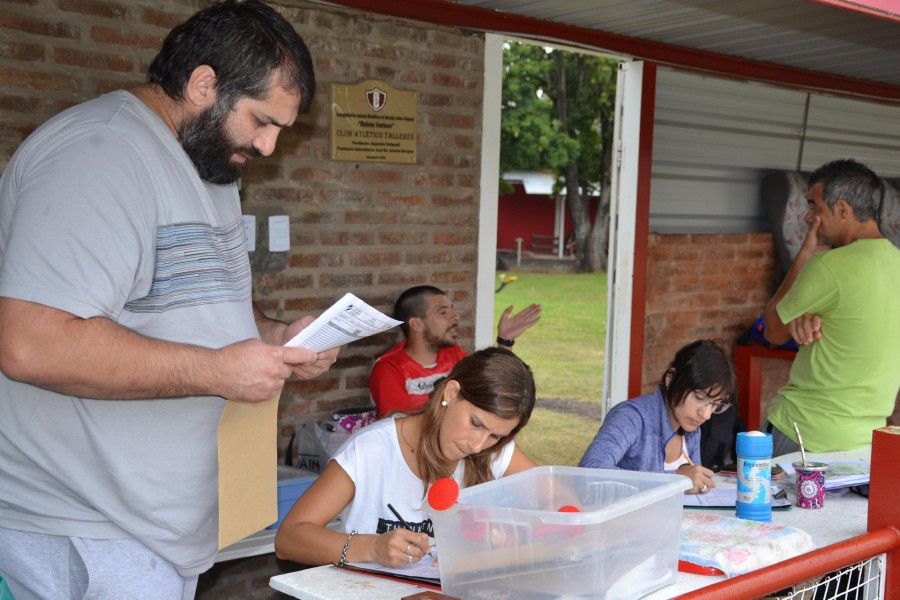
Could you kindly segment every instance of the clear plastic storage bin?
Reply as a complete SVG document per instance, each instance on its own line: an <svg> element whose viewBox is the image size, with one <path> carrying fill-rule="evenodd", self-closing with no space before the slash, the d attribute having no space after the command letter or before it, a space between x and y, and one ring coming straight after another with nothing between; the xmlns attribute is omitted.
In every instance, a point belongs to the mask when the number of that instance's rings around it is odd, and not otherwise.
<svg viewBox="0 0 900 600"><path fill-rule="evenodd" d="M431 511L439 557L440 576L444 593L464 599L537 599L560 598L634 599L675 581L684 492L692 486L688 479L678 475L550 466L531 469L522 473L462 490L456 505L445 511ZM562 506L575 506L582 512L557 512Z"/></svg>

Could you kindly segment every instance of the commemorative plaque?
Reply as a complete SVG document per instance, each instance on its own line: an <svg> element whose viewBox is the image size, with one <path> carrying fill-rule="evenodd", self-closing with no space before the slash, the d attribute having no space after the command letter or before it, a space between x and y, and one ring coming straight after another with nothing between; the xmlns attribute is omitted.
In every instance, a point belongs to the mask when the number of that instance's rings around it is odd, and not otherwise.
<svg viewBox="0 0 900 600"><path fill-rule="evenodd" d="M397 89L384 81L369 79L356 84L331 84L331 159L336 160L362 162L378 162L412 164L416 163L416 124L417 102L416 92Z"/></svg>

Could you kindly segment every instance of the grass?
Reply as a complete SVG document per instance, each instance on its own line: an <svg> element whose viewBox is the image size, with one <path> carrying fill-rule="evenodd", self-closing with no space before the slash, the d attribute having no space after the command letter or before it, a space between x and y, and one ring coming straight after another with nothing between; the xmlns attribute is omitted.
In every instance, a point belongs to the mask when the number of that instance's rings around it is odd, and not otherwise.
<svg viewBox="0 0 900 600"><path fill-rule="evenodd" d="M523 273L514 275L518 278L495 295L495 323L507 306L514 305L516 312L535 302L542 306L542 320L517 339L513 350L534 370L538 396L562 398L599 403L602 396L602 378L604 361L603 346L606 328L606 273L580 274L540 274Z"/></svg>
<svg viewBox="0 0 900 600"><path fill-rule="evenodd" d="M583 403L600 404L602 397L602 381L604 361L603 346L606 327L606 274L537 274L521 273L495 297L495 323L507 306L514 305L514 311L521 310L533 302L542 305L541 321L516 340L514 350L534 371L539 401L528 425L518 436L517 440L524 452L541 465L576 465L598 429L601 421L570 412L564 412L540 406L540 398L561 398Z"/></svg>
<svg viewBox="0 0 900 600"><path fill-rule="evenodd" d="M599 422L574 414L567 414L544 408L535 408L528 424L518 435L516 441L526 455L540 465L576 465L599 428Z"/></svg>

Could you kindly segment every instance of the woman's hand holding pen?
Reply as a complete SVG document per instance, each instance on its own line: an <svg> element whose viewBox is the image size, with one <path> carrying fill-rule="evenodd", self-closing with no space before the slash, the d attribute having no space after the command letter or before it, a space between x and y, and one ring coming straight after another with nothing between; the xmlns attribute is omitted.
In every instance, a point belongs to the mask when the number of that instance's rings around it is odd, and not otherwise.
<svg viewBox="0 0 900 600"><path fill-rule="evenodd" d="M714 473L709 469L698 465L688 464L684 464L677 469L676 473L688 477L693 482L693 488L685 492L689 494L705 493L716 486L713 477Z"/></svg>
<svg viewBox="0 0 900 600"><path fill-rule="evenodd" d="M428 534L418 533L405 529L399 528L386 533L375 536L374 551L374 562L391 567L398 567L417 562L430 551Z"/></svg>

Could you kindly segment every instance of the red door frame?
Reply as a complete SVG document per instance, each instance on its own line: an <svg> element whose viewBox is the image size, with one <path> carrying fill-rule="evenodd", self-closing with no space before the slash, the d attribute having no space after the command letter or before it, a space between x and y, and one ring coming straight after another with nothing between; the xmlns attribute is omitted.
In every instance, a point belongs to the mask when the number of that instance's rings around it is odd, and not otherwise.
<svg viewBox="0 0 900 600"><path fill-rule="evenodd" d="M654 129L656 80L657 64L645 61L642 78L636 200L631 318L628 386L628 396L632 398L641 395L643 365L644 329L646 306L647 268L652 160Z"/></svg>

